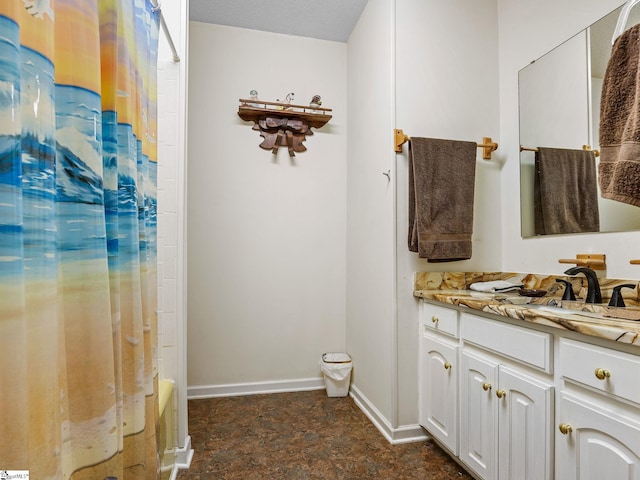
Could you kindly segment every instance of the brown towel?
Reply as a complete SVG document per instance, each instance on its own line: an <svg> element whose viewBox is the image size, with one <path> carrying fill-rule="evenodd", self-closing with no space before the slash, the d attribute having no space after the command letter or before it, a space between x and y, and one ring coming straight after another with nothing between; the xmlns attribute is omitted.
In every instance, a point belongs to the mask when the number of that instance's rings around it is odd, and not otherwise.
<svg viewBox="0 0 640 480"><path fill-rule="evenodd" d="M418 252L420 258L426 258L431 262L451 261L469 259L472 252L472 242L475 171L477 145L473 142L466 142L412 137L409 146L409 251Z"/></svg>
<svg viewBox="0 0 640 480"><path fill-rule="evenodd" d="M615 41L604 77L601 102L599 139L601 154L598 170L601 193L602 197L640 207L640 72L639 67L640 45L640 23L624 32Z"/></svg>
<svg viewBox="0 0 640 480"><path fill-rule="evenodd" d="M599 231L599 216L595 156L593 151L550 148L539 147L535 155L534 200L535 234L561 234Z"/></svg>

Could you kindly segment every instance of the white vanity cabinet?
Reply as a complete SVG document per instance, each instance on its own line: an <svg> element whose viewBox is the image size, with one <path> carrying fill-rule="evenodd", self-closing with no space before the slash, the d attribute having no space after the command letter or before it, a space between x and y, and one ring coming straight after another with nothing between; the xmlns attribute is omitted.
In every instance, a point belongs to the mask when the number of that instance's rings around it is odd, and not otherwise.
<svg viewBox="0 0 640 480"><path fill-rule="evenodd" d="M458 375L459 369L458 342L458 318L455 310L422 302L421 307L419 358L419 395L420 399L419 410L419 421L422 426L454 455L458 455Z"/></svg>
<svg viewBox="0 0 640 480"><path fill-rule="evenodd" d="M552 458L553 386L550 378L552 337L546 333L524 329L463 312L461 319L462 363L460 401L460 449L459 458L481 478L487 480L502 479L542 480L553 478Z"/></svg>
<svg viewBox="0 0 640 480"><path fill-rule="evenodd" d="M638 379L640 372L640 357L565 338L561 338L559 344L559 374L562 378L563 387L559 395L556 419L556 478L570 480L576 479L587 480L613 479L618 480L640 480L640 383Z"/></svg>
<svg viewBox="0 0 640 480"><path fill-rule="evenodd" d="M594 337L547 327L533 327L515 320L498 318L494 315L422 301L420 309L420 360L419 369L420 423L480 480L640 480L640 350Z"/></svg>
<svg viewBox="0 0 640 480"><path fill-rule="evenodd" d="M552 478L553 398L553 385L547 380L552 369L551 361L552 339L551 334L523 328L423 301L420 308L419 385L419 423L436 439L480 478L490 480L543 480Z"/></svg>

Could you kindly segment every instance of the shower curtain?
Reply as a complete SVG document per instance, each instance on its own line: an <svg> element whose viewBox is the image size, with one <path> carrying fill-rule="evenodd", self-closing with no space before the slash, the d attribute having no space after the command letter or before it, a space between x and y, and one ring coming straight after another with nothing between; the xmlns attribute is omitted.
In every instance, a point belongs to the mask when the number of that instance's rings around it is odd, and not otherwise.
<svg viewBox="0 0 640 480"><path fill-rule="evenodd" d="M156 281L156 76L158 15L147 0L1 0L0 5L0 342L0 471L28 471L31 479L85 479L89 480L158 478L156 350L157 346Z"/></svg>

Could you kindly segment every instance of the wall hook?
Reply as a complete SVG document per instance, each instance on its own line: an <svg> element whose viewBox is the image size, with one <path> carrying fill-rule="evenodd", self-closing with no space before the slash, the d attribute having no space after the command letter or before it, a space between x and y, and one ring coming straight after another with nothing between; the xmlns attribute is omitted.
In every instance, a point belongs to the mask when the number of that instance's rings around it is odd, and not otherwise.
<svg viewBox="0 0 640 480"><path fill-rule="evenodd" d="M382 172L382 174L386 176L389 182L391 180L390 175L390 170L385 171L387 172Z"/></svg>

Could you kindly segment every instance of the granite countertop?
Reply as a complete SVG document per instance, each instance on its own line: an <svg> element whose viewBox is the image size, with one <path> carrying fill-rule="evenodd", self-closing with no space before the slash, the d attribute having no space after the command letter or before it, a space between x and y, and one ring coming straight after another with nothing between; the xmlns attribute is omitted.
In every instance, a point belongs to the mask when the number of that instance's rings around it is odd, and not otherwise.
<svg viewBox="0 0 640 480"><path fill-rule="evenodd" d="M497 272L419 272L414 277L414 296L444 304L467 308L540 325L566 330L621 343L640 346L640 307L638 303L638 286L634 289L623 289L626 308L607 307L613 286L630 282L626 280L600 279L604 304L584 304L580 297L584 298L586 286L586 279L578 277L551 276ZM471 283L494 280L506 280L513 283L523 283L527 289L547 290L544 297L522 297L517 291L505 293L489 293L473 291L468 288ZM578 301L565 301L561 300L564 287L555 281L556 277L566 279L574 283L574 290L578 297Z"/></svg>

